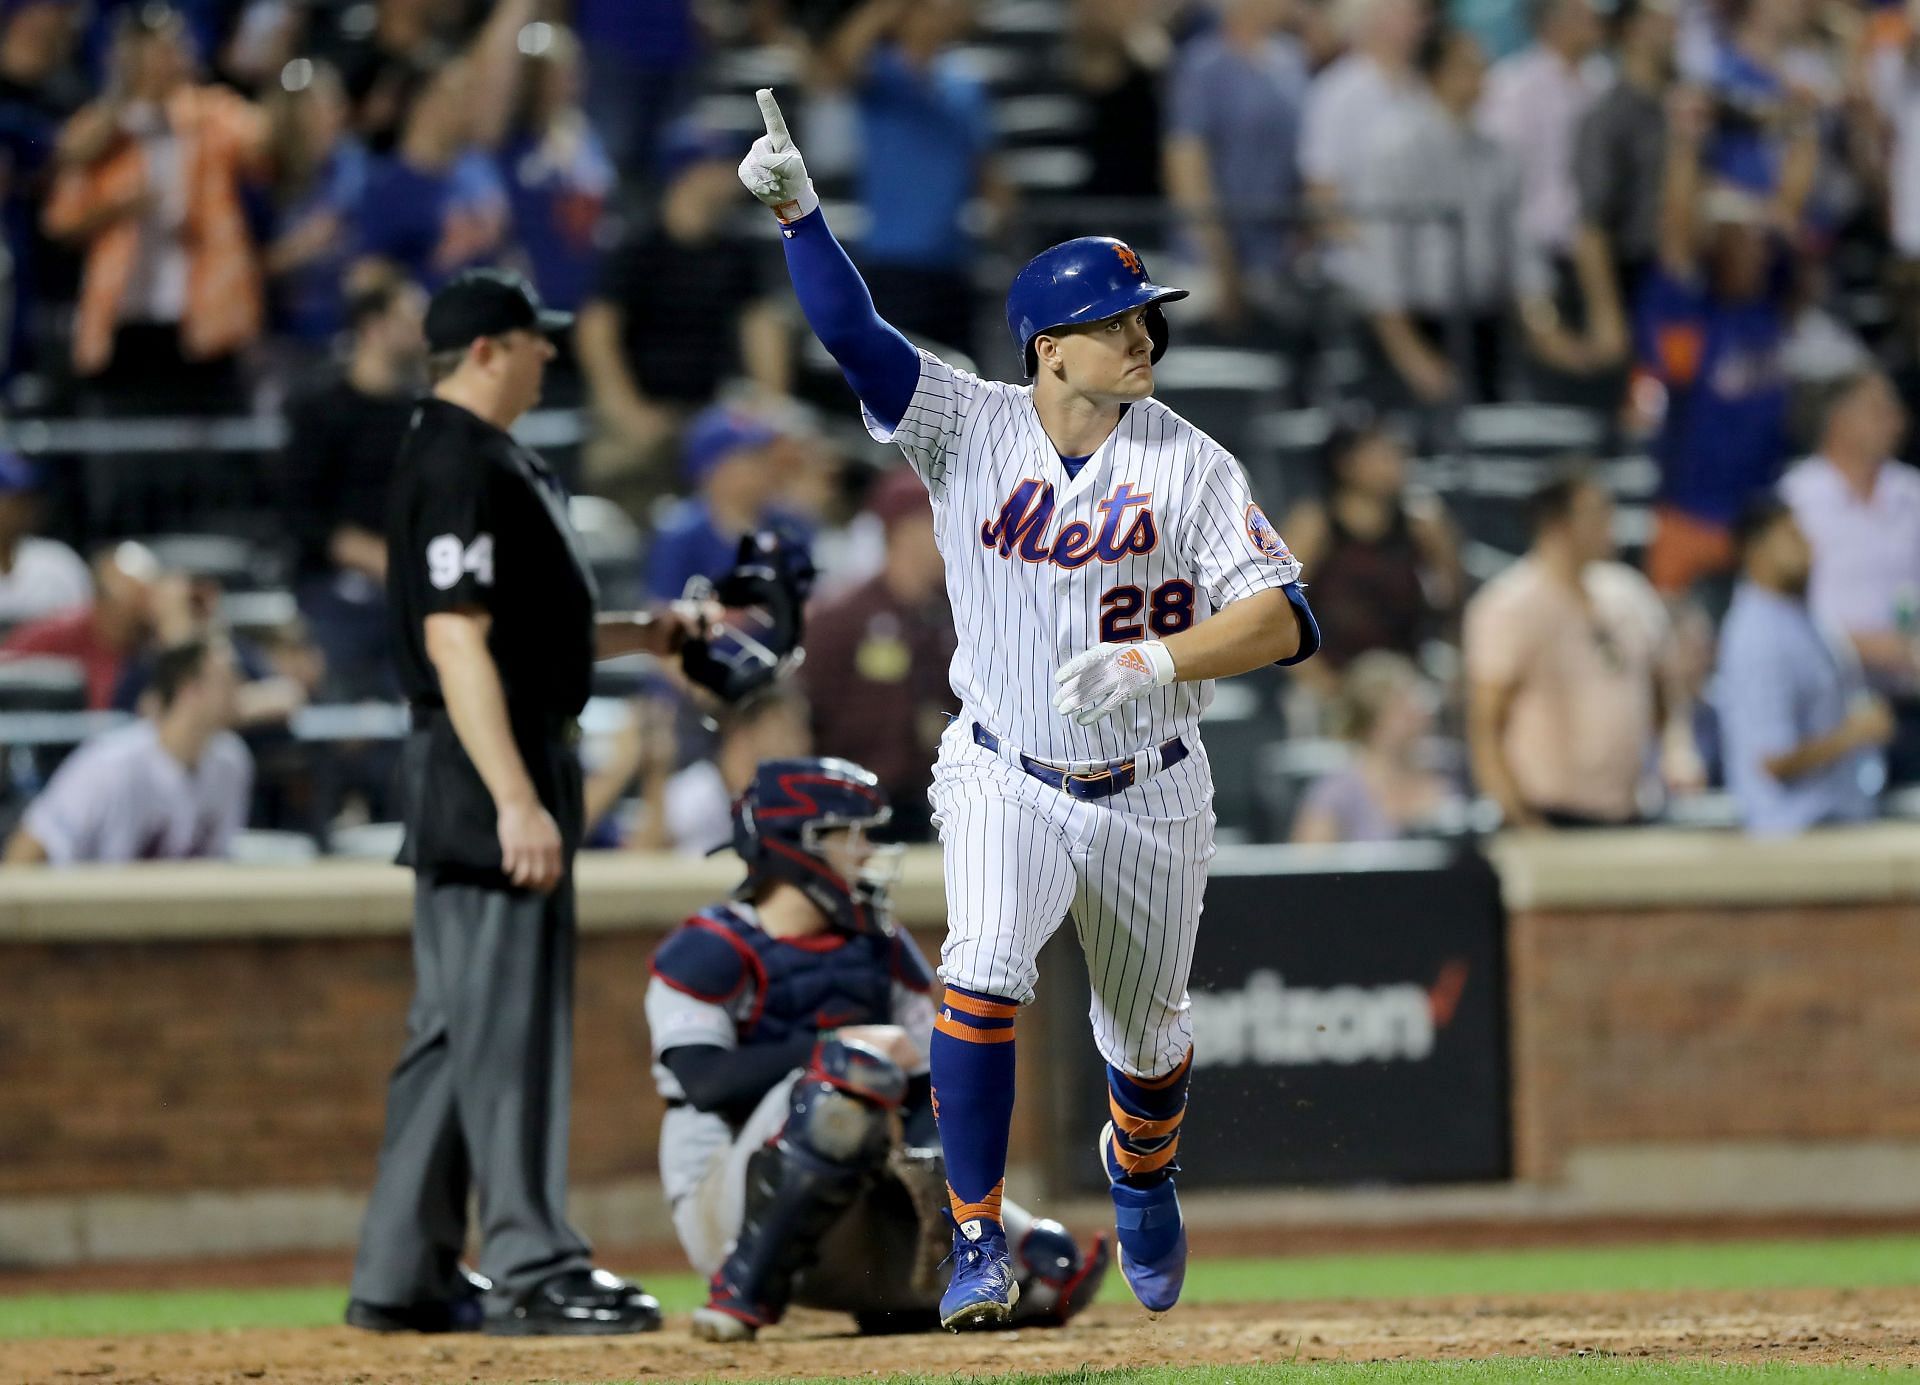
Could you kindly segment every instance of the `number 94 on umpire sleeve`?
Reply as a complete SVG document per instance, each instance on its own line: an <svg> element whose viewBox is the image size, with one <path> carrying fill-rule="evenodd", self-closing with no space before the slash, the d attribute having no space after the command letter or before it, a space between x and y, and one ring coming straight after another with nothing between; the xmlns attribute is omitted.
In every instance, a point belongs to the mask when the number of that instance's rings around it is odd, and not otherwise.
<svg viewBox="0 0 1920 1385"><path fill-rule="evenodd" d="M444 533L427 543L426 552L429 580L434 588L443 591L453 590L469 573L477 586L492 587L494 580L493 535L482 532L469 543L464 543L458 535Z"/></svg>

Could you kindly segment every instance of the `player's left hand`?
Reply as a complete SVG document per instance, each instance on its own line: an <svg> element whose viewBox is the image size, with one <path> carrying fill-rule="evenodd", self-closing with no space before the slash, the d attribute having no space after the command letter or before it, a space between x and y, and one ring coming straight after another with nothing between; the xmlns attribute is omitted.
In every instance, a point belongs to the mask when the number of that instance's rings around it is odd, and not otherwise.
<svg viewBox="0 0 1920 1385"><path fill-rule="evenodd" d="M767 132L755 141L738 169L744 186L759 200L772 209L783 223L800 219L818 208L819 202L799 151L794 144L771 88L757 90L756 96Z"/></svg>
<svg viewBox="0 0 1920 1385"><path fill-rule="evenodd" d="M1056 672L1055 710L1082 726L1096 725L1127 703L1174 681L1174 660L1161 641L1153 640L1134 643L1097 645L1068 661Z"/></svg>

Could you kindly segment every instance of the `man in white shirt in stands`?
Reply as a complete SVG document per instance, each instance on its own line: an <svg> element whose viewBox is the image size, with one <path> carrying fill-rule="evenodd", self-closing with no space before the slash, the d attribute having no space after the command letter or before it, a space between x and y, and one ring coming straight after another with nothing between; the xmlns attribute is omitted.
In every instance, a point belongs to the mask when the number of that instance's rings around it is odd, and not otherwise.
<svg viewBox="0 0 1920 1385"><path fill-rule="evenodd" d="M1887 694L1913 694L1920 687L1920 487L1920 471L1892 459L1907 426L1906 413L1885 375L1866 370L1837 385L1824 421L1818 452L1792 468L1781 482L1780 491L1812 545L1814 555L1809 600L1815 618L1849 639L1871 684Z"/></svg>
<svg viewBox="0 0 1920 1385"><path fill-rule="evenodd" d="M1341 7L1341 20L1352 42L1352 50L1318 73L1309 87L1303 112L1299 161L1310 201L1325 215L1354 210L1363 193L1356 178L1370 156L1376 136L1422 102L1424 87L1414 70L1414 54L1431 18L1424 0L1351 0Z"/></svg>
<svg viewBox="0 0 1920 1385"><path fill-rule="evenodd" d="M62 764L7 843L4 861L12 865L105 863L223 856L246 820L253 773L251 754L232 729L238 676L232 649L222 640L197 640L167 648L156 659L147 716L88 741Z"/></svg>
<svg viewBox="0 0 1920 1385"><path fill-rule="evenodd" d="M38 467L12 452L0 451L0 625L14 625L34 618L87 605L92 601L93 586L87 563L68 545L33 533L40 519Z"/></svg>
<svg viewBox="0 0 1920 1385"><path fill-rule="evenodd" d="M1489 71L1478 114L1481 130L1508 150L1521 166L1521 230L1533 251L1553 260L1569 256L1580 211L1573 175L1573 148L1576 126L1601 92L1587 63L1603 40L1600 19L1591 0L1537 0L1535 43L1497 63Z"/></svg>

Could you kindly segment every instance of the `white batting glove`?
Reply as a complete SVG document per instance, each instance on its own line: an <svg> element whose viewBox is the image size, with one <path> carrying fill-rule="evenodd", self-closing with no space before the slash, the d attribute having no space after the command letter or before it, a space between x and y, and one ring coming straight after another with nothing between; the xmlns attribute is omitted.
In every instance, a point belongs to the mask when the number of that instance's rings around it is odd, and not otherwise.
<svg viewBox="0 0 1920 1385"><path fill-rule="evenodd" d="M739 167L740 180L756 198L771 208L783 224L793 222L817 209L820 204L799 151L793 146L784 118L771 89L759 89L756 94L768 133L755 140Z"/></svg>
<svg viewBox="0 0 1920 1385"><path fill-rule="evenodd" d="M1056 711L1083 726L1095 725L1129 702L1175 680L1174 660L1161 641L1152 640L1126 644L1108 643L1094 646L1061 666L1055 676L1057 688L1054 700Z"/></svg>

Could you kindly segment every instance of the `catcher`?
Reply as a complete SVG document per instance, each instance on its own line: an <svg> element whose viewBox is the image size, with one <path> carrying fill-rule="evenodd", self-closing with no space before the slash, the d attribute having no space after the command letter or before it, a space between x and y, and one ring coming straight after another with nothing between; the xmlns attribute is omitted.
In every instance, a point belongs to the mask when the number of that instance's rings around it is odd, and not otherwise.
<svg viewBox="0 0 1920 1385"><path fill-rule="evenodd" d="M780 1318L789 1304L850 1312L867 1332L932 1330L945 1277L939 1270L952 1233L925 1058L935 1017L932 972L911 939L889 920L888 888L901 848L874 845L868 834L891 814L875 775L843 759L766 761L734 809L734 844L748 871L734 898L701 911L675 931L655 954L646 1001L657 1083L668 1105L659 1142L662 1177L678 1236L692 1264L710 1277L710 1300L692 1316L696 1337L743 1342ZM1006 1222L1023 1288L1014 1324L1062 1324L1093 1299L1109 1262L1104 1238L1083 1253L1060 1223L1035 1218L1009 1201Z"/></svg>

